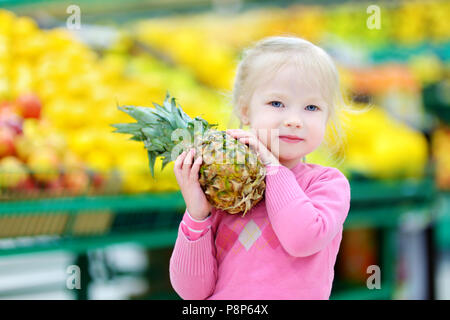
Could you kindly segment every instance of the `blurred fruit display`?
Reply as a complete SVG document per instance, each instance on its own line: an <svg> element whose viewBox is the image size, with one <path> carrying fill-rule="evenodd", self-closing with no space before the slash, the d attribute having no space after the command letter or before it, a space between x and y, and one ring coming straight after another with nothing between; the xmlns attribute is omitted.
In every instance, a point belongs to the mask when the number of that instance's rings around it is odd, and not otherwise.
<svg viewBox="0 0 450 320"><path fill-rule="evenodd" d="M120 139L113 135L110 123L127 121L116 109L117 102L140 105L159 98L169 86L184 102L186 112L200 114L211 122L226 118L226 111L221 96L198 86L187 72L169 67L151 57L130 56L126 51L120 52L120 42L101 57L63 29L40 30L32 19L25 17L17 17L7 11L0 11L0 22L2 26L0 33L0 72L2 82L0 86L0 138L1 142L0 157L15 157L15 162L6 161L2 173L14 163L20 162L26 168L32 182L26 183L27 191L32 183L39 190L61 189L79 194L91 190L89 186L109 185L109 192L175 191L177 187L170 165L153 179L148 169L146 152L140 145L124 137ZM2 184L2 192L11 187L17 179ZM5 172L2 180L11 179ZM206 106L215 106L214 110Z"/></svg>
<svg viewBox="0 0 450 320"><path fill-rule="evenodd" d="M344 151L346 168L375 179L399 179L407 177L416 178L420 178L424 176L428 158L428 145L426 139L422 133L415 130L403 123L390 117L386 110L377 106L373 106L371 110L360 115L349 114L342 120L345 125L346 131L346 143Z"/></svg>
<svg viewBox="0 0 450 320"><path fill-rule="evenodd" d="M62 132L52 125L50 121L40 118L41 104L40 99L34 94L28 93L17 98L14 102L4 101L0 110L1 118L0 135L0 176L1 198L43 196L76 195L88 192L103 192L106 185L105 177L101 176L99 172L94 172L73 152L68 148L66 139Z"/></svg>
<svg viewBox="0 0 450 320"><path fill-rule="evenodd" d="M315 43L325 43L333 39L340 39L360 50L368 49L391 48L393 44L402 45L400 52L408 52L405 48L420 44L426 40L434 44L445 43L450 40L450 23L444 16L450 15L450 6L448 1L414 1L410 2L401 2L394 5L379 5L381 24L379 29L367 28L368 15L366 4L351 3L325 6L299 5L292 5L285 9L280 9L276 7L262 8L231 17L211 14L188 17L163 18L138 21L133 27L138 39L164 52L176 62L187 67L203 82L217 88L231 89L235 65L233 61L239 51L254 41L263 37L284 34L299 35ZM419 61L423 71L425 65ZM436 70L433 64L431 71Z"/></svg>
<svg viewBox="0 0 450 320"><path fill-rule="evenodd" d="M61 28L41 30L33 19L0 9L0 196L9 197L20 189L25 192L44 191L53 195L93 192L121 192L125 193L170 191L179 189L173 174L173 163L169 163L163 171L155 170L155 179L151 176L145 149L137 142L113 134L111 124L131 121L128 117L117 110L116 105L148 105L152 101L161 101L168 88L189 115L200 115L210 123L219 123L218 130L237 125L231 118L230 93L237 63L242 49L262 37L279 34L298 35L319 44L338 38L353 45L363 42L369 50L386 47L393 43L407 47L418 45L426 40L437 46L448 43L450 32L448 18L450 4L446 1L414 2L381 7L382 27L376 32L366 27L367 14L365 8L346 4L323 6L293 5L289 7L252 10L233 16L207 14L138 20L118 30L118 41L99 51L80 41L75 34ZM371 111L360 115L346 114L341 115L346 140L337 154L345 160L338 165L323 148L307 156L307 162L336 166L350 178L354 172L375 179L385 179L422 176L427 163L428 145L423 133L392 116L392 110L408 115L413 100L420 94L436 97L435 92L443 92L446 66L442 56L447 50L414 55L403 65L392 63L365 68L339 66L345 91L368 95L375 98ZM394 90L403 104L394 103L391 109L384 105L391 103ZM444 134L436 132L436 141L442 144ZM330 144L336 141L328 129L327 138ZM434 108L424 100L424 108ZM161 159L156 159L156 166L162 166Z"/></svg>

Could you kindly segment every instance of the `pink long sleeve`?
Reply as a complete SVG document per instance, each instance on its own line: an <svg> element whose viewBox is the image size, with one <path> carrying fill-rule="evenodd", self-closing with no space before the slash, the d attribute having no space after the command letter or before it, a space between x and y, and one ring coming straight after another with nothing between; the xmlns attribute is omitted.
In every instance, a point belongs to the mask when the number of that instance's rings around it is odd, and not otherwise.
<svg viewBox="0 0 450 320"><path fill-rule="evenodd" d="M204 221L198 222L189 217L187 209L178 230L178 236L171 256L169 270L171 283L174 289L181 298L191 300L201 300L205 299L213 293L215 286L217 275L217 264L215 256L215 247L211 227L211 216ZM194 231L201 231L201 235Z"/></svg>
<svg viewBox="0 0 450 320"><path fill-rule="evenodd" d="M348 180L340 171L334 168L329 168L310 182L308 186L304 191L299 185L293 172L284 166L268 167L268 171L279 170L274 174L266 176L266 204L268 215L274 231L283 247L293 257L305 257L317 253L328 245L342 228L350 207L350 186Z"/></svg>
<svg viewBox="0 0 450 320"><path fill-rule="evenodd" d="M181 227L183 232L189 240L196 240L205 235L208 230L211 226L211 215L202 221L197 220L191 217L187 209L186 210L181 223Z"/></svg>

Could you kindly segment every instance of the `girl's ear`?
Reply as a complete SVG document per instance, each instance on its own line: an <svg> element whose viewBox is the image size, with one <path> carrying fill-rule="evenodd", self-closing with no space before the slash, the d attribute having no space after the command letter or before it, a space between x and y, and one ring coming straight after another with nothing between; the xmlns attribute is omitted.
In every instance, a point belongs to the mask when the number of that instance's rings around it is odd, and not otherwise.
<svg viewBox="0 0 450 320"><path fill-rule="evenodd" d="M243 108L242 106L241 113L241 118L240 116L241 121L244 125L248 125L249 124L248 107L244 106Z"/></svg>
<svg viewBox="0 0 450 320"><path fill-rule="evenodd" d="M239 100L239 104L240 108L239 117L241 124L246 125L250 124L249 123L249 108L247 104L243 102L243 98L241 97Z"/></svg>

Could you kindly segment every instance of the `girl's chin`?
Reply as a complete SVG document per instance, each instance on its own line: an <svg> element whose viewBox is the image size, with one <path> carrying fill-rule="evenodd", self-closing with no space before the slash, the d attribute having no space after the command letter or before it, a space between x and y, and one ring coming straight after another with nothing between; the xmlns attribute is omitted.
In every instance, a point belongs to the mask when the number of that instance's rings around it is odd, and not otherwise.
<svg viewBox="0 0 450 320"><path fill-rule="evenodd" d="M303 155L299 154L291 155L293 154L287 154L289 155L284 154L280 154L280 156L278 158L280 162L283 161L288 161L286 162L293 161L303 158Z"/></svg>
<svg viewBox="0 0 450 320"><path fill-rule="evenodd" d="M292 152L292 148L291 148L281 147L283 148L279 148L280 152L274 152L269 148L268 148L277 158L280 163L285 162L292 162L303 158L303 153L296 152ZM278 153L278 158L277 156Z"/></svg>
<svg viewBox="0 0 450 320"><path fill-rule="evenodd" d="M290 169L291 169L298 165L301 161L301 159L293 159L295 160L285 161L280 161L280 164Z"/></svg>

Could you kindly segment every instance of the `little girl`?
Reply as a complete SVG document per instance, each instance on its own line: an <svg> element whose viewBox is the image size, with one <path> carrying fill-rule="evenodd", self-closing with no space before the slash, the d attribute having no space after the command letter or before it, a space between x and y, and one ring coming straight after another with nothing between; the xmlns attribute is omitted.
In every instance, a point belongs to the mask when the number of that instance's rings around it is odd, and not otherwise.
<svg viewBox="0 0 450 320"><path fill-rule="evenodd" d="M195 161L193 151L181 154L175 161L174 171L186 204L186 209L178 231L178 235L170 261L170 280L175 291L184 299L329 299L334 275L334 266L342 237L343 225L350 207L350 188L348 180L338 169L302 162L302 158L316 149L323 141L328 121L336 120L337 109L342 99L336 67L325 51L309 42L293 36L264 38L246 51L238 67L233 94L233 107L242 124L249 126L251 131L237 129L226 132L256 150L267 170L265 197L244 216L238 214L232 215L212 207L207 200L198 182L198 174L202 159L200 155ZM257 134L263 132L271 134Z"/></svg>

